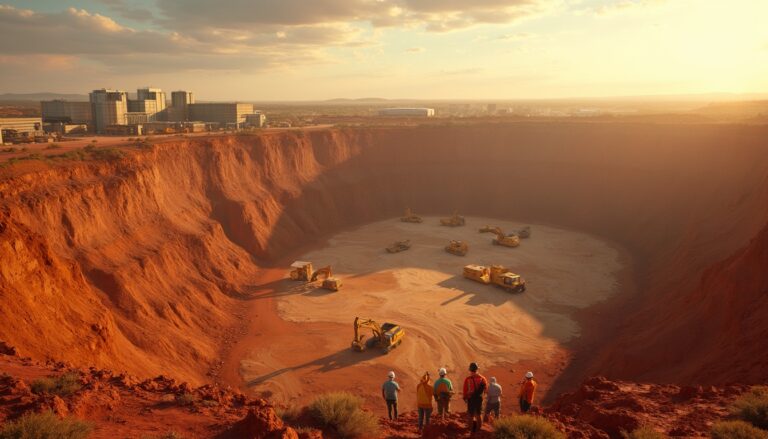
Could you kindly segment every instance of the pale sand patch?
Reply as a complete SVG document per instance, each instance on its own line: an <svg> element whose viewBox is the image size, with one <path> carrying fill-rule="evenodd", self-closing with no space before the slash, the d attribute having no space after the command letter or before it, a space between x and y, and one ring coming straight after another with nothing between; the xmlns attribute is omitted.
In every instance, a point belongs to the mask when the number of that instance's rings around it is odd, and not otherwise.
<svg viewBox="0 0 768 439"><path fill-rule="evenodd" d="M571 315L576 310L603 300L618 290L618 272L622 269L619 250L591 235L547 226L532 225L532 238L523 240L518 249L491 245L492 233L478 233L478 228L490 223L511 231L523 224L484 218L468 217L466 226L454 228L439 226L439 217L426 217L422 224L401 223L397 218L371 224L333 236L326 248L303 255L300 259L312 261L316 267L332 265L334 274L345 282L343 289L336 293L303 288L297 283L285 283L285 295L278 295L277 304L280 316L288 321L337 323L348 329L324 335L333 346L313 345L311 354L318 358L337 351L332 361L344 361L343 367L319 372L359 374L358 368L395 369L416 377L424 370L436 370L440 365L463 374L469 361L479 361L483 366L529 360L547 362L560 345L579 335L580 328ZM344 350L352 338L352 323L355 316L371 318L381 323L392 322L402 325L407 333L402 345L387 355L356 354L362 357L353 357ZM253 377L270 378L262 383L275 391L300 391L302 385L294 382L290 372L270 377L270 370L308 366L277 360L263 349L243 362L241 371L246 382ZM470 263L503 265L524 276L529 289L523 294L511 294L491 285L483 285L461 277L463 266ZM446 253L443 248L451 238L465 240L471 245L467 256L459 257ZM411 239L412 249L390 255L383 249L394 241Z"/></svg>

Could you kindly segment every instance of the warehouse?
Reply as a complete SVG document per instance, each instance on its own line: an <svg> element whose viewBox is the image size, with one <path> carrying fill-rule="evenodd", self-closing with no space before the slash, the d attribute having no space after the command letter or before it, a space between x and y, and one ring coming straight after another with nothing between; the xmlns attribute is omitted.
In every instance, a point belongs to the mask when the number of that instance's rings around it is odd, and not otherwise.
<svg viewBox="0 0 768 439"><path fill-rule="evenodd" d="M387 108L379 111L379 116L396 117L433 117L435 114L435 110L431 108Z"/></svg>

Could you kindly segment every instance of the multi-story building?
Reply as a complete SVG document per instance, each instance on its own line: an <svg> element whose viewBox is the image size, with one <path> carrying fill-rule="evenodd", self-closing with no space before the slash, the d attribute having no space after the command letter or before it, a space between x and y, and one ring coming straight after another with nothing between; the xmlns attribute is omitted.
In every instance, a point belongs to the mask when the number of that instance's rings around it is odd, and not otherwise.
<svg viewBox="0 0 768 439"><path fill-rule="evenodd" d="M131 125L136 125L145 124L150 122L148 114L145 112L136 112L130 111L130 105L129 108L129 112L126 113L126 124Z"/></svg>
<svg viewBox="0 0 768 439"><path fill-rule="evenodd" d="M246 114L253 114L253 105L245 103L195 103L189 105L189 119L195 121L210 122L217 123L223 126L234 126L239 127L246 122Z"/></svg>
<svg viewBox="0 0 768 439"><path fill-rule="evenodd" d="M379 111L379 116L400 117L433 117L435 114L435 110L431 108L387 108Z"/></svg>
<svg viewBox="0 0 768 439"><path fill-rule="evenodd" d="M72 102L64 100L53 100L49 101L41 101L41 112L43 122L50 123L83 124L90 124L92 121L92 111L90 102Z"/></svg>
<svg viewBox="0 0 768 439"><path fill-rule="evenodd" d="M105 133L107 127L113 125L127 125L126 114L128 110L127 105L128 100L126 92L117 90L107 89L101 89L90 92L90 101L92 112L94 131L98 133Z"/></svg>
<svg viewBox="0 0 768 439"><path fill-rule="evenodd" d="M174 91L172 94L172 105L167 112L169 121L181 122L181 121L189 121L189 105L194 104L194 97L192 92L184 91Z"/></svg>
<svg viewBox="0 0 768 439"><path fill-rule="evenodd" d="M146 88L142 89L137 89L137 100L142 101L154 101L156 104L157 112L162 112L166 107L166 94L161 89L157 88Z"/></svg>
<svg viewBox="0 0 768 439"><path fill-rule="evenodd" d="M166 119L166 95L160 88L145 88L137 90L137 100L128 100L128 111L134 113L146 113L148 121L157 121Z"/></svg>

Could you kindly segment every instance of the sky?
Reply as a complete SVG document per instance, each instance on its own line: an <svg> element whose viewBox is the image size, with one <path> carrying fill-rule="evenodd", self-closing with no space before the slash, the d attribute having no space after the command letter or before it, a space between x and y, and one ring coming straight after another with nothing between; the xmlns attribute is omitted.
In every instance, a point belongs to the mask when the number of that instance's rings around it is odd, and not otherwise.
<svg viewBox="0 0 768 439"><path fill-rule="evenodd" d="M58 92L83 94L95 88L109 87L130 91L146 86L193 91L200 100L311 100L366 97L428 99L518 99L724 93L768 93L768 0L443 0L0 0L0 93Z"/></svg>

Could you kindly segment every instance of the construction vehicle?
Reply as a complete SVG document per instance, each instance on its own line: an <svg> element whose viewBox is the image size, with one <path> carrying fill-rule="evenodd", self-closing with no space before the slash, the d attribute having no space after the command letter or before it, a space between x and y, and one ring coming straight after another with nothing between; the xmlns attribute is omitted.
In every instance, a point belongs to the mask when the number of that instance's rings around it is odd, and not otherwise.
<svg viewBox="0 0 768 439"><path fill-rule="evenodd" d="M479 233L491 233L498 227L494 226L487 225L483 227L479 229L478 228Z"/></svg>
<svg viewBox="0 0 768 439"><path fill-rule="evenodd" d="M529 226L525 226L515 231L514 234L518 236L519 238L524 239L530 238L531 234L531 227Z"/></svg>
<svg viewBox="0 0 768 439"><path fill-rule="evenodd" d="M405 330L398 325L391 323L385 323L380 326L374 321L370 319L363 319L356 317L354 321L354 338L351 344L351 348L356 351L362 352L367 348L378 348L387 353L399 345L402 341L405 335ZM372 336L366 340L366 336L362 334L360 330L368 327L372 332Z"/></svg>
<svg viewBox="0 0 768 439"><path fill-rule="evenodd" d="M516 247L520 245L520 238L516 235L506 235L500 228L496 227L493 232L497 236L491 241L495 245L500 245L510 247Z"/></svg>
<svg viewBox="0 0 768 439"><path fill-rule="evenodd" d="M447 246L445 247L445 251L452 254L460 256L465 256L468 251L468 246L465 242L456 240L451 240Z"/></svg>
<svg viewBox="0 0 768 439"><path fill-rule="evenodd" d="M410 240L407 240L403 241L398 241L394 242L391 246L387 247L386 246L386 251L390 253L395 253L404 251L410 249L411 245L411 244Z"/></svg>
<svg viewBox="0 0 768 439"><path fill-rule="evenodd" d="M498 265L494 265L490 267L472 264L464 267L463 272L463 277L485 284L493 284L510 292L524 292L526 289L526 281L519 275L514 273L502 266Z"/></svg>
<svg viewBox="0 0 768 439"><path fill-rule="evenodd" d="M463 270L463 277L485 284L489 284L491 282L490 277L490 269L485 266L473 264L465 266Z"/></svg>
<svg viewBox="0 0 768 439"><path fill-rule="evenodd" d="M403 222L415 223L419 223L424 222L422 218L414 214L413 213L410 208L406 208L404 216L399 219Z"/></svg>
<svg viewBox="0 0 768 439"><path fill-rule="evenodd" d="M310 279L310 282L314 282L317 281L319 276L323 275L325 276L321 285L322 288L333 291L338 291L342 286L341 280L332 276L332 271L330 265L319 269L313 273Z"/></svg>
<svg viewBox="0 0 768 439"><path fill-rule="evenodd" d="M312 275L313 271L312 263L303 261L295 261L292 265L291 263L290 279L300 281L309 281Z"/></svg>
<svg viewBox="0 0 768 439"><path fill-rule="evenodd" d="M465 217L461 216L454 210L452 217L445 219L440 219L441 225L446 226L452 227L463 226L465 225Z"/></svg>

